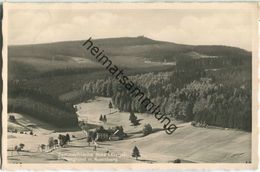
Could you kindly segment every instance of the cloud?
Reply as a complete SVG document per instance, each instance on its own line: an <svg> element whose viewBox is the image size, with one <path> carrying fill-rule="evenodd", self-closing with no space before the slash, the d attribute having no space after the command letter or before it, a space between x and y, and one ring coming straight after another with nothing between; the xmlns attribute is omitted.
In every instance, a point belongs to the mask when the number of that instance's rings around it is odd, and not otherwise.
<svg viewBox="0 0 260 172"><path fill-rule="evenodd" d="M177 42L178 43L199 45L204 44L226 45L235 46L241 47L250 50L251 48L251 31L252 27L250 22L246 21L243 19L238 17L236 18L231 17L227 17L219 15L215 16L202 17L198 18L199 17L190 16L184 17L178 25L168 25L155 35L158 40L160 38L164 40Z"/></svg>
<svg viewBox="0 0 260 172"><path fill-rule="evenodd" d="M100 10L86 10L82 11L72 10L19 10L17 11L9 11L9 44L25 44L62 41L71 40L82 40L90 37L97 38L101 38L144 35L153 39L186 44L217 44L235 46L241 47L250 50L251 46L251 27L250 13L237 11L230 12L210 11L190 12L186 10L181 11L158 11L148 10L144 11L140 10L108 10L104 11Z"/></svg>

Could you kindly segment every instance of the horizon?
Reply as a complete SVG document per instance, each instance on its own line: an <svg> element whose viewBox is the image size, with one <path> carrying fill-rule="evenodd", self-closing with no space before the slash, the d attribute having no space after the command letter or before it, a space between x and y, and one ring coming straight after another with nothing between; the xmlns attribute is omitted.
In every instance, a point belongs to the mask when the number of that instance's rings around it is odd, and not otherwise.
<svg viewBox="0 0 260 172"><path fill-rule="evenodd" d="M139 9L88 9L84 10L70 9L65 9L55 10L46 8L41 10L31 9L12 9L8 10L8 15L9 19L8 26L8 45L25 45L60 42L75 40L84 40L86 34L96 39L124 37L126 35L129 37L135 37L138 35L144 35L150 39L189 45L221 45L241 48L251 52L252 44L251 39L253 26L252 21L247 19L252 18L252 13L247 10L232 10L218 9L206 10L178 9L180 10L160 9L145 10Z"/></svg>
<svg viewBox="0 0 260 172"><path fill-rule="evenodd" d="M249 52L253 52L250 50L248 50L243 48L230 45L212 44L203 44L197 45L187 44L183 43L185 44L174 42L158 40L147 37L143 35L139 35L139 36L132 37L128 36L118 37L111 37L101 38L93 39L92 37L92 40L99 40L112 39L116 39L133 38L141 38L141 37L155 41L169 43L180 45L195 46L218 46L225 47L236 48L244 50ZM83 42L87 39L80 39L76 40L67 40L63 41L47 42L39 43L23 44L8 44L8 47L13 46L22 46L39 45L49 44L62 43L71 42L75 42L82 41Z"/></svg>

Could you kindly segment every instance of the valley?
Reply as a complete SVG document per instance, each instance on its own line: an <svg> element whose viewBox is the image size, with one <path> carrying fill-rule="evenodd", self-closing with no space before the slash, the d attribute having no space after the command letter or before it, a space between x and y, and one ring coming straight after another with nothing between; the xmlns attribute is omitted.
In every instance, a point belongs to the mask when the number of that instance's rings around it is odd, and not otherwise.
<svg viewBox="0 0 260 172"><path fill-rule="evenodd" d="M13 45L8 47L8 113L9 117L8 126L8 162L13 163L74 162L117 163L156 163L160 162L171 163L179 162L184 163L246 163L251 161L252 99L252 61L251 52L235 47L212 45L193 46L155 40L144 37L123 37L117 38L96 39L95 43L102 48L115 64L125 71L125 75L130 78L143 93L150 98L153 103L160 106L160 111L165 114L179 127L171 135L167 135L163 129L163 125L148 112L145 106L129 95L126 89L121 86L92 56L81 47L85 40L29 45ZM100 136L105 137L104 141L93 139L90 143L88 131L102 131ZM57 139L68 134L71 140L60 146L61 140ZM139 149L140 157L132 157L132 153L135 146ZM148 124L152 127L146 135L143 130ZM48 148L50 141L58 140L54 147ZM117 135L121 130L127 135L121 138ZM134 115L134 120L130 120L130 113ZM23 149L17 152L18 147Z"/></svg>
<svg viewBox="0 0 260 172"><path fill-rule="evenodd" d="M189 162L199 162L203 163L212 162L226 162L226 163L250 161L251 155L251 133L232 129L210 129L198 127L194 127L189 123L184 123L176 120L178 128L172 135L167 135L164 131L160 130L161 125L149 114L142 114L136 113L137 118L142 119L140 126L131 126L129 119L129 113L119 112L118 109L112 109L110 115L110 110L107 105L111 99L102 97L95 97L97 98L86 103L77 104L79 120L83 120L92 126L102 125L106 128L118 125L122 125L125 132L130 136L123 140L113 141L97 142L98 146L95 152L93 143L88 146L85 133L80 130L72 129L63 130L29 117L25 115L15 114L17 121L25 127L29 124L37 126L33 131L36 136L32 136L28 134L8 133L8 161L13 163L44 162L90 162L99 163L103 162L108 163L124 162L131 163L143 163L172 162L177 159L181 159L182 163ZM59 134L65 134L65 132L75 136L68 145L62 148L60 147L51 151L41 152L38 147L42 144L48 144L49 137L57 138ZM155 132L146 136L142 136L142 130L145 123L150 123ZM134 146L138 146L141 156L138 161L131 157L131 153ZM21 143L26 144L23 152L11 151L14 146ZM100 113L107 116L107 124L99 121ZM17 128L17 130L22 130L18 127L13 125L10 121L8 124L9 128Z"/></svg>

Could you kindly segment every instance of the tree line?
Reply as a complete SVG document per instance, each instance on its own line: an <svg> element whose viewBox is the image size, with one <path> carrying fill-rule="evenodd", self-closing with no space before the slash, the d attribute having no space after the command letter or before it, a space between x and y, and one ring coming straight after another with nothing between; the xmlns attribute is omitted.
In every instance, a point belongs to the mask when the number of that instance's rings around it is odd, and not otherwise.
<svg viewBox="0 0 260 172"><path fill-rule="evenodd" d="M250 70L243 68L235 68L213 72L207 72L194 68L192 69L183 69L179 71L167 72L160 72L156 74L150 73L131 76L131 80L135 82L144 93L150 98L153 103L160 105L160 109L171 117L185 121L193 121L204 124L229 128L236 128L248 131L251 131L252 122L251 105L252 99ZM116 80L110 78L108 79L98 80L90 82L84 85L83 89L87 90L95 95L101 96L112 97L112 100L115 107L122 111L133 112L147 112L144 106L143 108L138 101L132 98L124 88L118 84Z"/></svg>
<svg viewBox="0 0 260 172"><path fill-rule="evenodd" d="M39 90L33 89L27 89L14 84L10 84L8 91L8 113L12 112L25 114L31 116L49 123L59 127L73 127L77 126L78 121L76 113L76 109L74 108L72 104L63 102L58 99Z"/></svg>
<svg viewBox="0 0 260 172"><path fill-rule="evenodd" d="M20 83L13 83L9 82L8 86L9 86L8 92L8 96L11 97L27 97L39 102L44 103L49 105L54 106L59 109L62 110L73 113L75 113L75 108L74 110L73 104L69 103L65 103L61 101L57 98L40 90L41 89L34 89L26 88L21 85L18 84Z"/></svg>

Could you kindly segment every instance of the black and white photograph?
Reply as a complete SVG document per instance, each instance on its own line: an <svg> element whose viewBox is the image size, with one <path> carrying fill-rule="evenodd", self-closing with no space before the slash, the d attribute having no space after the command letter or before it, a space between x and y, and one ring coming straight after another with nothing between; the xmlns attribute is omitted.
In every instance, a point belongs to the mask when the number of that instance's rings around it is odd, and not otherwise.
<svg viewBox="0 0 260 172"><path fill-rule="evenodd" d="M232 164L241 164L245 167L253 167L256 162L256 138L252 136L256 133L256 85L254 85L256 73L255 40L257 7L253 4L182 4L119 4L41 4L10 4L6 4L6 15L8 19L5 23L6 69L6 107L4 135L8 139L4 145L6 165L41 164L95 164L101 166L108 164L143 164L147 166L164 163L173 167L179 164Z"/></svg>

